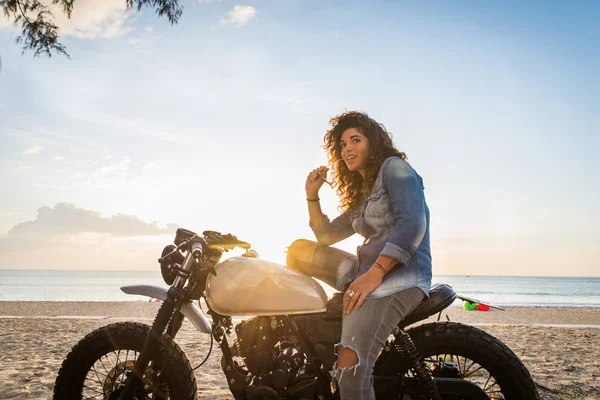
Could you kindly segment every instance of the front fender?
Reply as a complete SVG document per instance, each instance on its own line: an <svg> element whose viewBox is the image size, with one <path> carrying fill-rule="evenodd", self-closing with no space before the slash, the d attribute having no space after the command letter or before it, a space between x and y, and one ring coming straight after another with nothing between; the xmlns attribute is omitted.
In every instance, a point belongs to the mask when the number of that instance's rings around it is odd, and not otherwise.
<svg viewBox="0 0 600 400"><path fill-rule="evenodd" d="M199 307L192 303L184 303L181 307L181 313L192 322L193 325L200 331L207 334L212 334L211 325L206 317L199 308ZM161 300L162 301L166 300L167 296L168 288L159 286L149 285L130 285L121 287L121 289L124 293L132 295L140 295Z"/></svg>

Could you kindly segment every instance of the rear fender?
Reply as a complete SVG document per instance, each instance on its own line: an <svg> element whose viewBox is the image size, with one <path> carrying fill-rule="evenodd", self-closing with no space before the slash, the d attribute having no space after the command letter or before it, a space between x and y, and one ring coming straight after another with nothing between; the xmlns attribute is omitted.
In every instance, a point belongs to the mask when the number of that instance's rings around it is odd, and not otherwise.
<svg viewBox="0 0 600 400"><path fill-rule="evenodd" d="M212 334L211 325L206 317L199 308L199 307L192 303L184 303L181 307L181 313L192 322L193 325L200 331L207 334ZM149 285L130 285L121 287L121 289L124 293L132 295L140 295L161 300L162 301L166 300L167 296L168 288L159 286Z"/></svg>

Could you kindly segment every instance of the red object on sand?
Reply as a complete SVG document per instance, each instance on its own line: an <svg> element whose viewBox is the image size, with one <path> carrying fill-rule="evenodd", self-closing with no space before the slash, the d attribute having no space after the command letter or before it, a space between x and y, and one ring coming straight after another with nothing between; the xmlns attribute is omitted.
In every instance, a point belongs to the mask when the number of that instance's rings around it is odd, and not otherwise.
<svg viewBox="0 0 600 400"><path fill-rule="evenodd" d="M477 304L477 310L482 311L489 311L490 307L486 305L482 304Z"/></svg>

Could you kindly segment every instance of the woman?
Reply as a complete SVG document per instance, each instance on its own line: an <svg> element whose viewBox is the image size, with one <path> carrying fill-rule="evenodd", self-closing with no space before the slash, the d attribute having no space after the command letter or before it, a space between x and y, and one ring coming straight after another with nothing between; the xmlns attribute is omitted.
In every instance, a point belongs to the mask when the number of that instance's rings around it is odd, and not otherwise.
<svg viewBox="0 0 600 400"><path fill-rule="evenodd" d="M373 368L377 357L393 328L404 318L428 295L431 282L431 262L429 232L429 212L424 196L422 179L406 161L406 155L394 147L390 135L382 125L361 112L347 112L330 119L331 129L327 131L324 141L340 201L341 214L331 222L321 211L318 194L329 169L323 165L309 173L305 186L311 227L318 241L296 240L288 251L287 264L289 268L315 277L344 292L342 330L337 362L334 368L333 375L339 386L342 399L375 399L372 378ZM366 238L355 255L328 246L347 238L356 232Z"/></svg>

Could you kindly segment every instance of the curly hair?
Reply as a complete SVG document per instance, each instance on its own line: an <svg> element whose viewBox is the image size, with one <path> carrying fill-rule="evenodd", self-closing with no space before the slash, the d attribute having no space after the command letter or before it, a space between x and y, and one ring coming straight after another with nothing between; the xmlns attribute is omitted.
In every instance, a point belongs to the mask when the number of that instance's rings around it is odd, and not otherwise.
<svg viewBox="0 0 600 400"><path fill-rule="evenodd" d="M331 127L324 136L324 148L328 154L328 162L331 168L334 182L337 187L337 193L340 198L340 208L343 212L357 208L365 196L371 192L380 169L385 159L391 156L397 156L406 161L407 157L405 153L400 151L395 148L390 134L383 125L371 118L365 112L348 111L331 118L329 122ZM369 157L366 167L364 180L358 171L350 171L342 160L340 144L342 133L349 128L354 128L369 139Z"/></svg>

